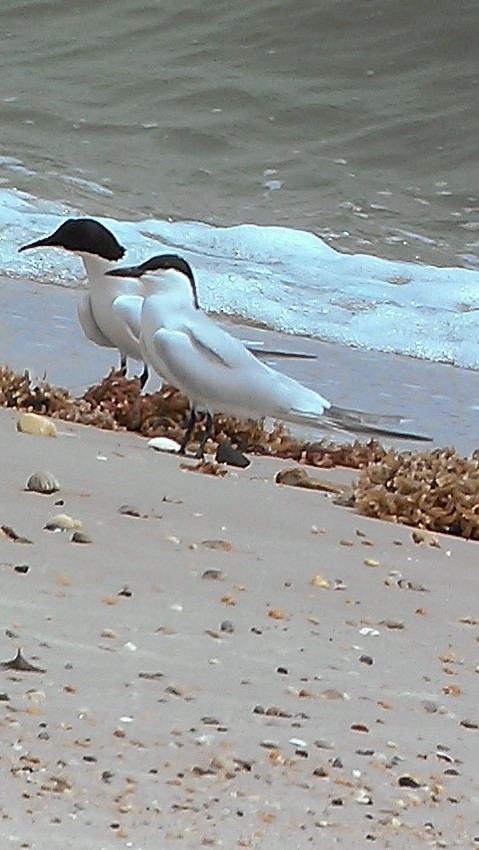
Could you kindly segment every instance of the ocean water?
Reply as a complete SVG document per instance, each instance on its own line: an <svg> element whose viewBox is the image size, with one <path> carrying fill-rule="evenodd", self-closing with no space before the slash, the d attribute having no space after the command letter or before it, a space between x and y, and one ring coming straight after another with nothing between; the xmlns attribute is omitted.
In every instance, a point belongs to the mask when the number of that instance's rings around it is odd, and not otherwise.
<svg viewBox="0 0 479 850"><path fill-rule="evenodd" d="M18 255L18 245L51 231L68 215L95 215L114 231L133 261L168 248L185 254L196 270L202 304L208 309L267 327L335 342L479 369L479 199L475 180L479 123L479 64L476 41L479 7L473 0L402 0L361 0L355 4L344 0L249 0L239 5L226 0L165 0L140 4L134 0L84 0L2 0L3 43L0 58L0 275L81 287L81 266L75 258L49 251Z"/></svg>

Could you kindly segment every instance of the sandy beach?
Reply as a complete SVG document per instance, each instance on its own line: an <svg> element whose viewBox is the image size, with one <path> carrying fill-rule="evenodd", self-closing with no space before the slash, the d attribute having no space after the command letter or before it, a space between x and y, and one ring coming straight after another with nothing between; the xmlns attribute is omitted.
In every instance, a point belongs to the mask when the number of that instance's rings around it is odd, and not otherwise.
<svg viewBox="0 0 479 850"><path fill-rule="evenodd" d="M158 845L271 848L282 847L475 847L479 785L475 755L479 723L477 708L477 544L442 536L417 544L406 527L369 520L334 504L328 495L274 484L275 473L291 463L253 457L250 468L213 477L182 469L180 459L152 451L141 437L58 423L58 438L29 436L16 431L17 411L0 411L2 447L2 523L31 542L15 542L1 535L3 663L13 659L18 648L38 672L2 667L2 831L6 847L145 848ZM50 532L43 526L59 512L78 520L91 543L71 543L72 531ZM29 475L48 469L60 480L60 491L48 496L23 490ZM348 483L350 471L321 471L330 481Z"/></svg>

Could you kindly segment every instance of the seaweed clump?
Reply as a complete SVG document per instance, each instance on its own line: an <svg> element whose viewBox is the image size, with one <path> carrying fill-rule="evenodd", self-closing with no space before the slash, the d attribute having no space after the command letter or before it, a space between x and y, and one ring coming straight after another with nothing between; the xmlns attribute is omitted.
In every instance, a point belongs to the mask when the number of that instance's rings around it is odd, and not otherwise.
<svg viewBox="0 0 479 850"><path fill-rule="evenodd" d="M180 442L189 405L187 398L171 385L165 385L156 393L142 394L139 379L126 379L120 372L111 371L99 384L92 386L79 398L72 397L66 389L56 388L43 381L35 386L27 371L20 375L3 365L0 369L0 405L35 412L57 419L113 430L129 430L149 438L165 436ZM232 442L240 451L294 460L305 464L330 468L338 465L357 469L385 455L385 451L374 439L365 444L358 442L337 445L327 440L311 443L294 437L281 422L271 431L265 429L263 420L243 422L233 417L220 414L214 417L213 443ZM201 422L192 436L192 448L201 435Z"/></svg>
<svg viewBox="0 0 479 850"><path fill-rule="evenodd" d="M360 474L355 489L355 506L363 515L479 541L479 450L469 459L461 457L451 447L428 452L386 453L382 460L368 465Z"/></svg>

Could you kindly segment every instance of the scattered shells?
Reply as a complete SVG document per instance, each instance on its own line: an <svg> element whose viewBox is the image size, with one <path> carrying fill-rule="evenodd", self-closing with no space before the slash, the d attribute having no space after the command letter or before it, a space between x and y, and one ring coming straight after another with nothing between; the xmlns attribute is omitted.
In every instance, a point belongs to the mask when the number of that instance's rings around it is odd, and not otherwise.
<svg viewBox="0 0 479 850"><path fill-rule="evenodd" d="M60 490L60 484L57 478L49 470L44 472L37 472L32 474L29 478L26 484L26 489L35 492L46 494L51 494Z"/></svg>
<svg viewBox="0 0 479 850"><path fill-rule="evenodd" d="M275 483L309 489L318 490L329 493L342 494L345 490L344 486L335 484L324 479L316 478L311 478L304 467L293 467L279 471L275 477Z"/></svg>
<svg viewBox="0 0 479 850"><path fill-rule="evenodd" d="M273 608L268 611L268 615L271 619L280 620L285 619L286 615L284 611L281 609L277 608Z"/></svg>
<svg viewBox="0 0 479 850"><path fill-rule="evenodd" d="M439 541L436 535L433 534L424 530L416 529L411 534L412 539L416 544L420 544L424 542L428 543L428 545L434 548L441 548Z"/></svg>
<svg viewBox="0 0 479 850"><path fill-rule="evenodd" d="M34 542L29 539L17 533L15 529L7 525L2 525L0 528L2 535L8 538L13 542L18 543L31 544Z"/></svg>
<svg viewBox="0 0 479 850"><path fill-rule="evenodd" d="M22 433L33 435L37 435L51 437L56 437L58 433L55 423L43 416L29 412L25 412L20 414L16 424L17 430Z"/></svg>
<svg viewBox="0 0 479 850"><path fill-rule="evenodd" d="M180 468L186 471L209 475L223 477L227 475L228 471L215 462L202 460L195 465L192 465L184 463L180 464Z"/></svg>
<svg viewBox="0 0 479 850"><path fill-rule="evenodd" d="M228 552L232 551L233 547L229 541L219 539L217 540L206 540L202 541L201 545L208 549L217 550L224 552Z"/></svg>
<svg viewBox="0 0 479 850"><path fill-rule="evenodd" d="M44 527L45 530L52 531L63 531L69 529L80 529L82 526L82 522L69 516L66 514L58 514L49 520Z"/></svg>
<svg viewBox="0 0 479 850"><path fill-rule="evenodd" d="M461 721L460 720L460 725L465 728L470 729L477 730L479 727L479 721L469 719L465 719Z"/></svg>
<svg viewBox="0 0 479 850"><path fill-rule="evenodd" d="M71 542L81 544L91 544L92 540L84 533L79 531L75 531L71 538Z"/></svg>
<svg viewBox="0 0 479 850"><path fill-rule="evenodd" d="M180 443L170 438L166 437L154 437L148 441L148 447L149 447L157 451L171 453L178 453L180 447Z"/></svg>
<svg viewBox="0 0 479 850"><path fill-rule="evenodd" d="M419 779L409 774L405 774L398 777L398 785L401 787L405 787L412 788L416 789L420 787L425 784Z"/></svg>
<svg viewBox="0 0 479 850"><path fill-rule="evenodd" d="M222 570L214 569L206 569L202 575L202 579L215 581L222 580L226 580L226 574Z"/></svg>
<svg viewBox="0 0 479 850"><path fill-rule="evenodd" d="M126 504L121 506L118 510L118 514L139 518L141 515L137 508Z"/></svg>
<svg viewBox="0 0 479 850"><path fill-rule="evenodd" d="M313 586L323 589L331 589L331 584L325 577L320 574L317 574L311 578L309 583Z"/></svg>
<svg viewBox="0 0 479 850"><path fill-rule="evenodd" d="M23 657L22 650L18 649L14 658L8 661L0 662L0 668L2 669L15 670L25 672L32 672L45 673L45 670L30 663Z"/></svg>

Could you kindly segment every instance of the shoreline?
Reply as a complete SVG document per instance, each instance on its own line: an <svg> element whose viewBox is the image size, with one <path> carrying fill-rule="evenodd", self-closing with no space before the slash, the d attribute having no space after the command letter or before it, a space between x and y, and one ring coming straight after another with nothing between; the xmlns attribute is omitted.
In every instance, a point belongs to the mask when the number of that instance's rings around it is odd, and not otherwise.
<svg viewBox="0 0 479 850"><path fill-rule="evenodd" d="M316 355L316 360L298 360L283 358L271 361L275 368L319 391L335 404L385 414L399 414L406 417L415 431L434 437L431 447L454 446L459 453L469 456L478 446L479 422L479 372L404 356L346 347L311 339L223 321L231 332L249 339L264 341L268 347L303 351ZM118 363L115 350L102 349L86 340L77 321L75 302L81 291L44 284L0 278L0 295L2 302L0 345L0 362L20 372L28 369L38 378L44 377L53 385L64 386L76 395L103 378ZM152 377L146 388L148 392L154 391L158 385ZM417 444L401 441L399 448L417 448Z"/></svg>

